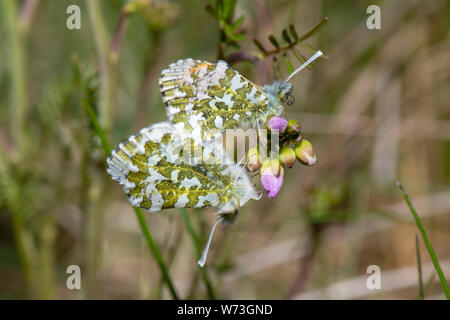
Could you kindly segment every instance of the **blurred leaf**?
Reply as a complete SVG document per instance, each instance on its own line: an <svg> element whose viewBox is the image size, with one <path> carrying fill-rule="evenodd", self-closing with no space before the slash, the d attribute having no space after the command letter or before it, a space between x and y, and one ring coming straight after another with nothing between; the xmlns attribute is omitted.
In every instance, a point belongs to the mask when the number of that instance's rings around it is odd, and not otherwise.
<svg viewBox="0 0 450 320"><path fill-rule="evenodd" d="M240 33L233 33L229 35L229 39L236 42L241 41L243 41L245 39L245 35Z"/></svg>
<svg viewBox="0 0 450 320"><path fill-rule="evenodd" d="M316 33L316 32L320 30L321 27L327 23L328 19L328 17L324 17L320 22L309 31L299 38L298 41L302 41L310 37Z"/></svg>
<svg viewBox="0 0 450 320"><path fill-rule="evenodd" d="M280 65L278 60L276 56L273 59L274 73L277 79L280 79L281 78Z"/></svg>
<svg viewBox="0 0 450 320"><path fill-rule="evenodd" d="M205 10L209 13L215 18L217 19L218 18L217 13L217 12L216 8L215 8L209 4L208 3L205 7Z"/></svg>
<svg viewBox="0 0 450 320"><path fill-rule="evenodd" d="M287 30L285 29L283 29L282 34L283 39L289 44L293 43L291 39L288 34Z"/></svg>
<svg viewBox="0 0 450 320"><path fill-rule="evenodd" d="M253 42L258 48L262 53L266 53L267 52L263 45L255 38L254 37Z"/></svg>
<svg viewBox="0 0 450 320"><path fill-rule="evenodd" d="M237 3L237 0L225 0L230 3L228 4L229 6L226 18L226 21L229 23L231 23L234 15L236 3Z"/></svg>
<svg viewBox="0 0 450 320"><path fill-rule="evenodd" d="M134 13L138 11L142 10L148 7L149 5L149 1L143 0L135 0L128 2L123 8L124 11L128 13Z"/></svg>
<svg viewBox="0 0 450 320"><path fill-rule="evenodd" d="M240 27L245 18L243 14L242 16L241 16L232 24L232 28L235 30Z"/></svg>
<svg viewBox="0 0 450 320"><path fill-rule="evenodd" d="M418 236L417 233L415 239L416 253L416 257L418 273L419 291L418 295L420 300L424 300L424 290L422 274L422 266L420 252Z"/></svg>
<svg viewBox="0 0 450 320"><path fill-rule="evenodd" d="M270 34L272 35L268 35L270 36L268 37L270 42L278 49L280 48L280 46L274 35Z"/></svg>
<svg viewBox="0 0 450 320"><path fill-rule="evenodd" d="M286 67L288 74L291 74L294 70L294 69L290 60L285 53L284 56L283 54L285 60L286 66Z"/></svg>
<svg viewBox="0 0 450 320"><path fill-rule="evenodd" d="M294 42L297 42L299 38L297 33L293 24L290 24L289 27L290 32L292 37L293 37Z"/></svg>
<svg viewBox="0 0 450 320"><path fill-rule="evenodd" d="M292 48L292 51L295 56L299 61L301 63L303 63L307 61L306 57L301 54L296 48ZM306 67L308 68L312 68L312 65L311 64Z"/></svg>
<svg viewBox="0 0 450 320"><path fill-rule="evenodd" d="M224 9L224 5L223 0L217 0L216 3L216 8L215 8L217 12L217 17L220 21L224 21L225 20Z"/></svg>
<svg viewBox="0 0 450 320"><path fill-rule="evenodd" d="M228 22L228 17L230 10L230 1L228 0L222 0L223 4L221 18L224 21Z"/></svg>
<svg viewBox="0 0 450 320"><path fill-rule="evenodd" d="M438 259L430 241L427 235L426 231L418 214L410 200L409 196L406 191L401 184L400 181L397 181L397 185L406 203L412 214L418 228L421 234L427 250L433 263L440 280L442 288L447 300L450 300L450 290L448 286L446 278L443 272Z"/></svg>

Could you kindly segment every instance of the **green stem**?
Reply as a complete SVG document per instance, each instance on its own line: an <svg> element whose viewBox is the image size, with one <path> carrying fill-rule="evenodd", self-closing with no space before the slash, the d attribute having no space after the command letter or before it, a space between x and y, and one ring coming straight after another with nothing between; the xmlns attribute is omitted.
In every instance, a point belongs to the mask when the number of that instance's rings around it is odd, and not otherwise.
<svg viewBox="0 0 450 320"><path fill-rule="evenodd" d="M155 241L154 241L143 214L139 208L133 207L138 220L139 225L143 234L152 253L158 264L164 279L169 288L171 294L174 299L178 300L179 298L172 281L167 269L166 265L163 259L160 251ZM103 149L108 156L111 153L112 149L104 131L99 123L94 111L88 102L85 100L83 104L93 125L96 132L102 142Z"/></svg>
<svg viewBox="0 0 450 320"><path fill-rule="evenodd" d="M417 234L415 239L416 251L416 255L418 272L419 292L419 299L424 300L424 289L423 285L422 268L421 258L420 254L419 245L418 235Z"/></svg>
<svg viewBox="0 0 450 320"><path fill-rule="evenodd" d="M109 46L110 39L106 27L101 11L101 2L99 1L86 0L89 12L89 16L93 31L94 38L100 63L100 73L101 79L100 83L99 104L99 121L107 135L110 132L113 121L113 102L115 83L115 69L117 59L110 59Z"/></svg>
<svg viewBox="0 0 450 320"><path fill-rule="evenodd" d="M89 16L93 32L100 68L99 110L99 123L103 129L105 137L109 136L114 120L114 98L116 83L117 64L119 56L119 47L121 38L126 20L126 15L121 14L113 41L112 45L110 45L110 38L102 12L101 1L86 0L89 12ZM102 239L104 225L103 220L103 213L101 199L95 198L93 207L87 213L87 232L91 241L87 249L88 265L91 266L89 273L92 278L92 284L97 278L96 274L101 263ZM92 189L100 189L96 194L102 194L106 189L107 182L105 177L102 181L92 184ZM95 289L96 285L91 288ZM94 294L96 292L90 291Z"/></svg>
<svg viewBox="0 0 450 320"><path fill-rule="evenodd" d="M137 207L133 207L139 223L141 230L145 237L152 253L157 262L162 273L164 279L169 288L171 294L174 299L178 300L179 298L174 286L167 269L165 262L164 262L160 251L156 243L151 235L150 231L148 227L143 214L141 210Z"/></svg>
<svg viewBox="0 0 450 320"><path fill-rule="evenodd" d="M112 152L112 148L107 139L106 135L99 122L94 110L93 109L89 102L84 99L83 104L84 107L94 127L95 132L96 132L99 137L102 144L102 146L106 154L108 155Z"/></svg>
<svg viewBox="0 0 450 320"><path fill-rule="evenodd" d="M197 254L197 257L200 258L201 256L201 249L199 243L199 239L193 228L188 215L185 209L183 207L180 211L180 212L190 236ZM209 276L206 268L200 268L202 276L203 279L207 289L209 298L215 300L216 298L213 287L209 278Z"/></svg>
<svg viewBox="0 0 450 320"><path fill-rule="evenodd" d="M10 74L11 78L11 92L9 105L11 121L9 126L11 136L14 142L15 147L19 154L23 154L25 145L25 121L27 113L27 94L25 76L25 63L23 47L23 36L20 32L17 18L18 14L16 5L17 1L0 1L0 10L3 14L3 18L5 27L9 57Z"/></svg>
<svg viewBox="0 0 450 320"><path fill-rule="evenodd" d="M315 34L323 26L327 23L328 19L329 18L325 17L320 22L309 31L300 37L295 41L285 46L281 46L273 50L269 51L262 52L263 57L267 57L273 55L278 54L293 48L300 43Z"/></svg>
<svg viewBox="0 0 450 320"><path fill-rule="evenodd" d="M34 261L36 261L36 252L32 236L26 227L24 219L25 213L20 195L20 188L14 180L9 171L9 168L2 154L0 154L0 191L11 214L12 226L14 238L22 268L24 273L30 296L33 297L36 292L36 278Z"/></svg>
<svg viewBox="0 0 450 320"><path fill-rule="evenodd" d="M425 244L427 250L434 265L436 271L439 277L441 284L443 290L447 299L450 300L450 291L447 283L446 278L442 270L437 257L434 250L428 237L425 229L420 218L410 200L408 195L403 187L399 181L397 181L397 185L411 212L420 231Z"/></svg>

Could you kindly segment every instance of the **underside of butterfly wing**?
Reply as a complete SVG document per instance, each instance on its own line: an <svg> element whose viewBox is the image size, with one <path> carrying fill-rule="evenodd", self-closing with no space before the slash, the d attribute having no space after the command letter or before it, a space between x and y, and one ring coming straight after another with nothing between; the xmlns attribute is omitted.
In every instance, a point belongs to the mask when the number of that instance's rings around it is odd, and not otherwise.
<svg viewBox="0 0 450 320"><path fill-rule="evenodd" d="M251 198L255 198L255 193L246 174L239 168L227 162L221 149L202 150L200 159L192 159L191 155L199 154L194 151L199 148L189 136L182 136L169 122L163 122L143 129L137 134L129 138L127 142L120 144L107 160L107 170L111 177L122 186L132 206L145 208L152 212L168 208L191 208L218 207L220 211L227 210L241 206Z"/></svg>
<svg viewBox="0 0 450 320"><path fill-rule="evenodd" d="M194 139L198 140L214 137L228 129L239 127L253 127L257 120L265 120L268 114L281 112L278 105L273 107L270 103L271 97L259 86L247 80L223 61L212 63L205 61L189 59L184 59L172 64L162 71L159 83L163 100L167 107L167 115L170 121L179 129L183 129L192 132Z"/></svg>

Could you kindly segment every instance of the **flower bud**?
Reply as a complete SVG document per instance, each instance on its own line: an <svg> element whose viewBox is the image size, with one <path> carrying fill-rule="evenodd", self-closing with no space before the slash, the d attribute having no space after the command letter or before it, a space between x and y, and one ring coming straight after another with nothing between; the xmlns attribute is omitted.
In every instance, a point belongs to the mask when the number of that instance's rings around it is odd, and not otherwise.
<svg viewBox="0 0 450 320"><path fill-rule="evenodd" d="M256 147L252 147L254 148L250 148L247 154L246 159L246 170L249 172L254 172L260 169L262 164L261 159L258 148Z"/></svg>
<svg viewBox="0 0 450 320"><path fill-rule="evenodd" d="M280 134L284 132L286 129L288 124L287 120L281 117L277 116L271 116L267 123L267 128L271 130L278 130Z"/></svg>
<svg viewBox="0 0 450 320"><path fill-rule="evenodd" d="M316 164L317 160L314 150L310 142L304 139L303 140L295 145L295 153L298 160L303 164L311 166L312 165Z"/></svg>
<svg viewBox="0 0 450 320"><path fill-rule="evenodd" d="M287 131L290 135L297 136L301 133L301 127L298 121L294 119L290 119L288 122L287 127Z"/></svg>
<svg viewBox="0 0 450 320"><path fill-rule="evenodd" d="M284 180L285 170L282 166L279 165L279 159L265 159L262 164L261 171L260 170L261 178L261 182L265 190L268 197L272 199L276 197L280 190ZM278 163L278 175L273 169L277 167L275 163Z"/></svg>
<svg viewBox="0 0 450 320"><path fill-rule="evenodd" d="M291 142L296 143L298 143L302 141L303 139L303 133L300 132L297 136L294 136L291 140Z"/></svg>
<svg viewBox="0 0 450 320"><path fill-rule="evenodd" d="M280 174L280 170L281 166L279 160L274 158L268 159L270 158L267 158L262 161L262 165L260 171L260 175L262 175L268 173L273 174L276 176L278 176Z"/></svg>
<svg viewBox="0 0 450 320"><path fill-rule="evenodd" d="M288 147L282 147L279 154L279 160L282 165L286 167L290 168L294 165L296 157L295 151L292 148Z"/></svg>

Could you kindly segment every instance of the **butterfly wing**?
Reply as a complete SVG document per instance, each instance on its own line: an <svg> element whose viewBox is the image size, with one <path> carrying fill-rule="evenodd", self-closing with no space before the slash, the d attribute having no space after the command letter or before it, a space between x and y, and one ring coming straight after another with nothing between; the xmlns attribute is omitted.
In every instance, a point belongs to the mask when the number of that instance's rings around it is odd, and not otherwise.
<svg viewBox="0 0 450 320"><path fill-rule="evenodd" d="M231 163L224 155L223 148L218 147L202 150L190 137L182 136L169 122L162 122L143 129L137 134L129 138L127 142L120 144L107 160L107 171L113 179L122 186L132 206L145 208L152 212L168 208L192 208L217 207L222 211L241 206L251 198L255 198L255 193L245 172ZM193 155L199 155L200 159L194 159Z"/></svg>
<svg viewBox="0 0 450 320"><path fill-rule="evenodd" d="M265 120L269 114L279 111L270 107L274 102L264 89L246 79L233 69L224 61L219 61L215 63L200 60L186 59L171 64L162 71L159 81L160 91L167 108L168 119L179 129L183 129L191 132L194 138L202 139L215 137L230 128L254 126L257 120Z"/></svg>

